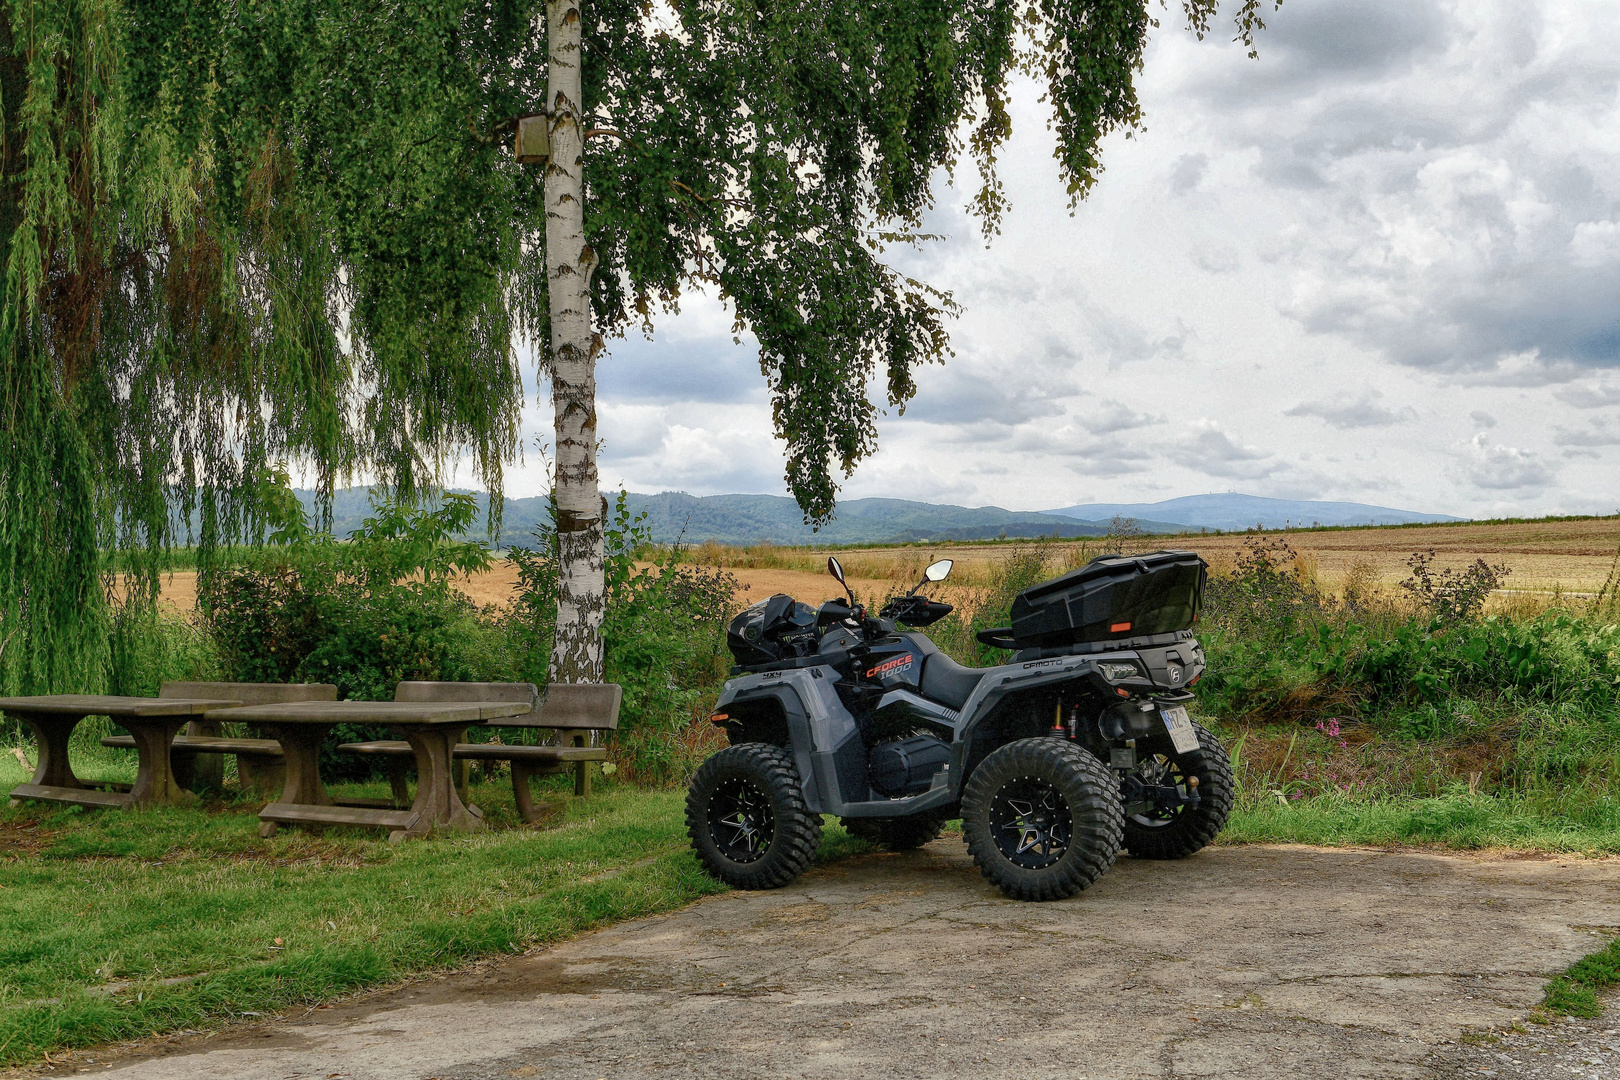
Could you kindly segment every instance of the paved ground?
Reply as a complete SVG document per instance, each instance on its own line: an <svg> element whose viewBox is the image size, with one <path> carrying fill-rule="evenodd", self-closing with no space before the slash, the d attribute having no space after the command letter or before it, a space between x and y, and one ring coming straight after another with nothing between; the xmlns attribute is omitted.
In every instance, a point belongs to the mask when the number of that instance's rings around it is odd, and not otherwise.
<svg viewBox="0 0 1620 1080"><path fill-rule="evenodd" d="M1097 886L1071 901L1036 906L1006 900L980 880L957 841L943 839L921 853L867 857L819 870L779 893L728 895L474 971L251 1029L172 1041L108 1066L75 1054L74 1065L124 1080L347 1078L366 1080L729 1078L1140 1078L1144 1077L1355 1078L1588 1075L1536 1056L1537 1072L1514 1073L1513 1044L1458 1045L1462 1036L1509 1028L1537 1001L1546 978L1620 929L1620 860L1499 859L1291 847L1218 848L1179 864L1123 860ZM1598 1022L1583 1038L1614 1043L1613 1023ZM1599 1058L1577 1046L1569 1065Z"/></svg>
<svg viewBox="0 0 1620 1080"><path fill-rule="evenodd" d="M1482 1077L1513 1078L1517 1080L1611 1080L1620 1073L1620 1027L1614 1026L1620 1018L1612 1003L1606 1016L1593 1020L1565 1018L1549 1025L1525 1025L1520 1029L1493 1033L1486 1039L1444 1050L1435 1056L1436 1076L1445 1078Z"/></svg>

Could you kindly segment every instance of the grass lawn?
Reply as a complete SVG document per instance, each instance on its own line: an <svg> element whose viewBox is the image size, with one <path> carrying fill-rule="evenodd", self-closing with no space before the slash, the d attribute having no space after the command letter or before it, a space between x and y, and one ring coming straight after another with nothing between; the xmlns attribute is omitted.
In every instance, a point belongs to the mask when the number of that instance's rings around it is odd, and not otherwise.
<svg viewBox="0 0 1620 1080"><path fill-rule="evenodd" d="M1498 849L1605 855L1620 854L1620 807L1612 798L1574 812L1535 798L1504 798L1460 793L1427 798L1367 798L1316 796L1288 802L1256 797L1242 799L1216 843L1295 843L1321 845L1430 845L1464 850Z"/></svg>
<svg viewBox="0 0 1620 1080"><path fill-rule="evenodd" d="M509 783L503 781L474 785L473 796L497 827L472 835L454 835L390 846L379 830L332 830L322 837L288 829L268 841L258 838L254 804L123 812L25 806L0 813L0 1064L36 1060L45 1051L217 1024L247 1014L266 1013L561 938L616 921L669 910L725 888L703 874L686 845L681 793L607 786L587 801L567 800L566 817L547 829L517 828ZM824 859L866 849L836 827L829 829ZM25 779L20 763L8 755L0 765L0 792ZM99 776L93 760L86 778L113 779L126 763L108 762ZM385 795L384 789L356 786L337 791Z"/></svg>
<svg viewBox="0 0 1620 1080"><path fill-rule="evenodd" d="M332 830L321 837L289 829L268 841L258 838L255 804L210 803L191 808L122 812L27 807L0 810L0 1065L36 1060L45 1051L200 1027L304 1004L563 937L619 920L670 910L724 888L702 873L683 836L682 793L608 785L587 801L567 800L566 815L548 829L519 828L505 780L472 788L494 827L476 835L450 836L389 846L379 831ZM1534 804L1463 795L1421 800L1308 798L1284 803L1247 792L1220 842L1391 843L1600 852L1620 851L1620 812L1608 806L1577 822ZM821 859L829 860L868 850L829 820ZM84 772L99 780L132 770L131 756L93 758ZM0 756L0 792L26 778L20 764ZM1603 982L1583 969L1565 988L1565 997ZM379 795L382 786L334 789Z"/></svg>

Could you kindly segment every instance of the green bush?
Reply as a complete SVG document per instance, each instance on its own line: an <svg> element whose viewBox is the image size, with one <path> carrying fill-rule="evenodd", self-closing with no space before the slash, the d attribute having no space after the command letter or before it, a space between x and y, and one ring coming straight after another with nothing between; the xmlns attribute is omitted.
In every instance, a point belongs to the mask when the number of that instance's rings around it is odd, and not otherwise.
<svg viewBox="0 0 1620 1080"><path fill-rule="evenodd" d="M719 569L681 564L680 548L656 553L661 561L638 567L637 554L654 553L643 517L631 517L622 491L606 524L606 609L603 626L605 678L624 687L618 738L619 756L629 777L661 784L681 780L703 755L707 740L690 729L705 722L707 711L729 669L730 657L724 645L725 625L735 605L736 578ZM513 608L514 641L533 658L549 658L555 618L558 575L555 528L546 522L536 529L536 548L513 548L509 556L519 570L519 593Z"/></svg>
<svg viewBox="0 0 1620 1080"><path fill-rule="evenodd" d="M271 543L247 555L240 566L204 582L200 599L226 678L238 681L331 682L344 699L389 700L401 680L502 681L515 679L507 636L501 627L450 584L450 575L487 569L490 556L482 544L457 539L477 516L473 497L449 493L435 509L417 508L380 500L350 541L340 543L327 533L310 531L296 500L272 499ZM387 736L383 728L341 724L332 731L323 764L337 775L364 776L373 766L367 760L334 753L337 743Z"/></svg>

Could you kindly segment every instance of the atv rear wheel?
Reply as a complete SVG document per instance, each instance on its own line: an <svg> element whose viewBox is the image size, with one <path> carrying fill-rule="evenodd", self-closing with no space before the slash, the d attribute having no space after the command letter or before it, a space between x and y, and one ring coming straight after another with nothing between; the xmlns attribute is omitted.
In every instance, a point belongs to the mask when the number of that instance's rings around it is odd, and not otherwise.
<svg viewBox="0 0 1620 1080"><path fill-rule="evenodd" d="M925 845L938 837L946 819L938 814L923 813L910 816L891 818L841 818L840 823L847 832L854 836L893 851L911 850Z"/></svg>
<svg viewBox="0 0 1620 1080"><path fill-rule="evenodd" d="M790 750L767 743L751 742L732 746L713 755L698 769L690 785L686 803L687 828L693 846L709 873L737 889L765 889L785 886L806 870L820 846L821 816L808 810Z"/></svg>
<svg viewBox="0 0 1620 1080"><path fill-rule="evenodd" d="M1010 742L989 754L968 779L962 802L963 828L969 851L984 876L1011 897L1030 901L1060 899L1074 895L1094 882L1113 865L1122 842L1123 816L1116 777L1083 748L1050 736Z"/></svg>
<svg viewBox="0 0 1620 1080"><path fill-rule="evenodd" d="M1210 844L1224 825L1233 803L1235 785L1229 758L1219 740L1199 724L1194 724L1200 749L1186 754L1177 754L1167 745L1141 761L1133 772L1149 785L1175 786L1185 792L1188 777L1197 776L1200 801L1194 805L1144 808L1126 816L1124 823L1124 846L1132 856L1154 859L1186 858Z"/></svg>

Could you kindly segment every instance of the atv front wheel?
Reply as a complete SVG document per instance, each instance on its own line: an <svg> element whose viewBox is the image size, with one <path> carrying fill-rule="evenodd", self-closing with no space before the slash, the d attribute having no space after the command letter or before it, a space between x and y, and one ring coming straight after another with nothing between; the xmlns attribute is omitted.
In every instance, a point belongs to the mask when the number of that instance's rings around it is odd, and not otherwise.
<svg viewBox="0 0 1620 1080"><path fill-rule="evenodd" d="M914 850L938 838L946 819L934 813L922 813L910 816L890 818L841 818L840 823L849 834L892 851Z"/></svg>
<svg viewBox="0 0 1620 1080"><path fill-rule="evenodd" d="M807 869L820 845L821 817L808 811L790 750L767 743L748 742L719 751L700 766L690 784L686 804L687 829L693 846L708 871L721 881L741 889L769 889L787 885Z"/></svg>
<svg viewBox="0 0 1620 1080"><path fill-rule="evenodd" d="M1154 859L1186 858L1210 844L1224 825L1233 804L1235 783L1228 755L1218 739L1200 725L1194 724L1200 749L1186 754L1176 754L1169 745L1143 759L1131 775L1147 786L1174 787L1185 794L1189 777L1197 776L1199 800L1195 805L1131 807L1124 821L1124 846L1132 856Z"/></svg>
<svg viewBox="0 0 1620 1080"><path fill-rule="evenodd" d="M1122 842L1123 817L1117 778L1085 749L1058 738L1042 737L1010 742L989 754L968 779L962 802L963 830L969 851L983 875L1009 896L1030 901L1060 899L1074 895L1096 881L1114 863Z"/></svg>

